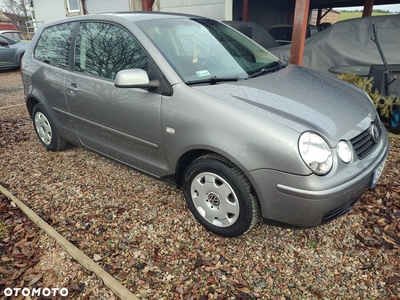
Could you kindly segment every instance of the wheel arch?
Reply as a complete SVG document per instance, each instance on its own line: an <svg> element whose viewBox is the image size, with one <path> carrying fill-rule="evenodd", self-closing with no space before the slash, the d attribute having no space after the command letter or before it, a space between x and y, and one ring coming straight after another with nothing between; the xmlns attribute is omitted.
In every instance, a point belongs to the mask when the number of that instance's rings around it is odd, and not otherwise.
<svg viewBox="0 0 400 300"><path fill-rule="evenodd" d="M18 67L22 67L21 66L22 59L25 53L25 51L24 51L20 53L19 53L17 57L17 61Z"/></svg>
<svg viewBox="0 0 400 300"><path fill-rule="evenodd" d="M186 170L192 162L202 156L207 155L211 155L221 160L226 161L231 164L237 167L247 178L251 184L251 190L253 194L259 202L256 191L254 187L250 178L248 177L243 169L243 166L236 162L231 159L225 155L209 149L194 149L188 151L181 155L176 164L175 171L175 181L178 187L182 187L184 174Z"/></svg>
<svg viewBox="0 0 400 300"><path fill-rule="evenodd" d="M195 160L200 157L207 154L218 154L210 150L202 149L194 149L186 152L180 156L176 163L175 172L175 183L176 181L178 187L181 187L183 183L183 179L185 171L190 164Z"/></svg>
<svg viewBox="0 0 400 300"><path fill-rule="evenodd" d="M26 105L29 115L32 116L32 113L35 106L39 103L42 103L34 97L30 96L32 97L28 97L26 101Z"/></svg>

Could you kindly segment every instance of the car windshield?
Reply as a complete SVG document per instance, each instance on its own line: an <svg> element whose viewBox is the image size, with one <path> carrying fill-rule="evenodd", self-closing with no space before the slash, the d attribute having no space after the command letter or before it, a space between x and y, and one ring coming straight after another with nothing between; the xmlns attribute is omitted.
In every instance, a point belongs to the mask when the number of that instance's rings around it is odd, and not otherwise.
<svg viewBox="0 0 400 300"><path fill-rule="evenodd" d="M143 32L149 37L179 75L186 83L200 83L209 81L212 83L219 81L235 80L248 78L262 70L266 71L270 68L275 68L283 63L263 48L246 37L227 26L214 20L193 18L194 19L165 19L141 21L136 23Z"/></svg>

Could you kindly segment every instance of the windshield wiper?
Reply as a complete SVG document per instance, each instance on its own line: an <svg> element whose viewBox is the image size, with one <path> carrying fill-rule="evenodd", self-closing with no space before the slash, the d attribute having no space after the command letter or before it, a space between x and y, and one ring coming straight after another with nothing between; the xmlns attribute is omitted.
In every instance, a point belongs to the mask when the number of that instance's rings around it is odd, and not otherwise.
<svg viewBox="0 0 400 300"><path fill-rule="evenodd" d="M199 84L209 83L211 85L215 84L219 82L237 81L240 79L237 77L230 77L222 78L215 76L213 76L213 77L202 80L198 80L188 81L184 82L188 85Z"/></svg>
<svg viewBox="0 0 400 300"><path fill-rule="evenodd" d="M261 75L265 73L273 72L284 68L289 64L286 63L282 63L277 66L268 68L263 68L260 70L248 76L250 77L247 78L253 78Z"/></svg>

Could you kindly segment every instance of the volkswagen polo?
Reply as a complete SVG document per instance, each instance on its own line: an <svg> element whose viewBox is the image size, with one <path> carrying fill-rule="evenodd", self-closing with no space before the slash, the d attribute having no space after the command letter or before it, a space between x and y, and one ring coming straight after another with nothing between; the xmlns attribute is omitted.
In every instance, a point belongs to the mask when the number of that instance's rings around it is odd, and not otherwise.
<svg viewBox="0 0 400 300"><path fill-rule="evenodd" d="M271 223L299 227L311 227L326 223L344 214L354 205L366 189L373 187L383 170L389 147L388 136L369 97L356 87L308 69L284 63L241 33L217 21L198 16L158 13L116 13L74 17L41 26L23 57L22 74L26 104L39 140L46 149L56 151L64 149L68 143L79 145L157 178L165 180L183 189L188 207L199 222L209 230L221 236L232 237L247 233L261 218Z"/></svg>

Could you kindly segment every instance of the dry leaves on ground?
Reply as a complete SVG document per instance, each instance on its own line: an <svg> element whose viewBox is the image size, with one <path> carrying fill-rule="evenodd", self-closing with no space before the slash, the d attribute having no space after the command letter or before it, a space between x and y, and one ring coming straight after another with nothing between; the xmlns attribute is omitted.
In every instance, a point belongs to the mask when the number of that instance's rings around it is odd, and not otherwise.
<svg viewBox="0 0 400 300"><path fill-rule="evenodd" d="M1 257L0 266L0 282L1 292L8 288L12 289L21 288L37 289L50 288L61 288L55 285L56 281L59 280L53 268L46 270L39 263L45 251L49 251L49 249L44 249L41 245L43 234L38 227L33 224L10 199L0 194L0 213L1 217L0 230L0 253ZM77 298L84 290L84 285L71 280L64 287L68 289L68 295L70 298ZM42 295L40 299L53 299L53 295L47 296ZM13 299L26 299L20 294ZM58 294L58 299L63 298Z"/></svg>

